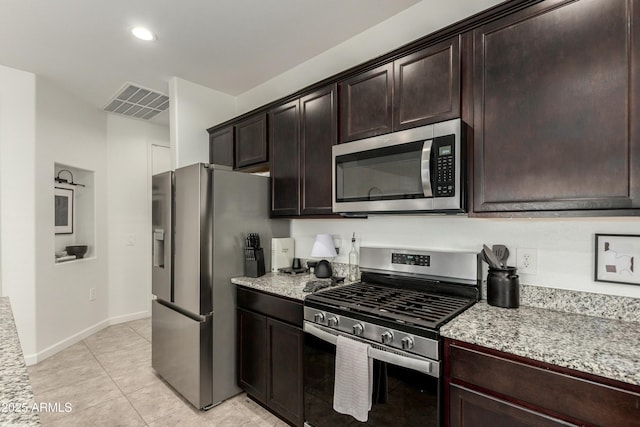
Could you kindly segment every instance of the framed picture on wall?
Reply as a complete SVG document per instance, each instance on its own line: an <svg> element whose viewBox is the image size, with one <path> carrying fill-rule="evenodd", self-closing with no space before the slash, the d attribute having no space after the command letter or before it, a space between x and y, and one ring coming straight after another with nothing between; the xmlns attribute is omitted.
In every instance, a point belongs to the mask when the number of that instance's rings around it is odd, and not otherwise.
<svg viewBox="0 0 640 427"><path fill-rule="evenodd" d="M74 190L65 188L55 187L54 190L54 210L55 216L54 220L55 228L55 234L73 234L73 220L74 198Z"/></svg>
<svg viewBox="0 0 640 427"><path fill-rule="evenodd" d="M595 281L628 284L640 285L640 273L638 263L640 260L640 235L599 234L595 234Z"/></svg>

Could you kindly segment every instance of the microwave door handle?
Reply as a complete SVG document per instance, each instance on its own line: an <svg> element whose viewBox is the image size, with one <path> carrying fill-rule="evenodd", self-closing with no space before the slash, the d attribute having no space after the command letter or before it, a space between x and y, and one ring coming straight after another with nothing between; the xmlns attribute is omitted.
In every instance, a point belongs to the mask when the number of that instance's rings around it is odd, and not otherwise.
<svg viewBox="0 0 640 427"><path fill-rule="evenodd" d="M425 197L433 197L433 193L431 183L431 158L432 140L425 140L423 146L422 150L421 163L421 179L422 183L423 193Z"/></svg>

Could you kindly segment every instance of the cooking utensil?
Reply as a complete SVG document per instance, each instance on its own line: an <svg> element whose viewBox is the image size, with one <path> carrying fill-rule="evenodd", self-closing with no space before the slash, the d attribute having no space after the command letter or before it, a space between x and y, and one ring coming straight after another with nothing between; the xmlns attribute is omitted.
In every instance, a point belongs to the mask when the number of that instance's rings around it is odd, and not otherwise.
<svg viewBox="0 0 640 427"><path fill-rule="evenodd" d="M489 247L485 244L483 244L483 254L489 266L495 269L502 269L501 263L500 262L496 256Z"/></svg>
<svg viewBox="0 0 640 427"><path fill-rule="evenodd" d="M506 263L509 255L509 251L507 247L504 245L493 245L492 247L492 251L496 256L500 262L502 266L506 266Z"/></svg>

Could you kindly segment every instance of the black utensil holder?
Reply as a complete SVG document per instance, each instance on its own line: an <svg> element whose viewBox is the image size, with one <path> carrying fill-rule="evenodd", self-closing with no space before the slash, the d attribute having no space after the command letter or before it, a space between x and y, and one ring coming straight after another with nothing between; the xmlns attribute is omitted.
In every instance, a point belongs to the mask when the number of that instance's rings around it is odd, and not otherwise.
<svg viewBox="0 0 640 427"><path fill-rule="evenodd" d="M487 301L489 305L505 308L519 308L520 292L519 277L516 273L517 271L516 267L506 267L499 269L489 268L487 279Z"/></svg>
<svg viewBox="0 0 640 427"><path fill-rule="evenodd" d="M264 253L263 248L245 248L245 257L244 264L245 276L250 277L260 277L265 275L265 264Z"/></svg>

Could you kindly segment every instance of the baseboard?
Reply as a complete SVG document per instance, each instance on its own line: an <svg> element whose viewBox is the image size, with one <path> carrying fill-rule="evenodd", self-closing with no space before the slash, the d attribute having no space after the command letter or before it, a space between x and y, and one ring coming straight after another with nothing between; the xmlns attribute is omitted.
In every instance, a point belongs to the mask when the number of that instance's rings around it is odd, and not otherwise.
<svg viewBox="0 0 640 427"><path fill-rule="evenodd" d="M140 311L140 312L119 316L108 318L109 325L113 325L141 319L145 318L150 317L151 313L148 311Z"/></svg>
<svg viewBox="0 0 640 427"><path fill-rule="evenodd" d="M150 315L149 311L143 311L135 313L108 318L73 335L35 354L27 355L24 356L25 362L27 366L34 365L84 339L109 326L149 317Z"/></svg>

